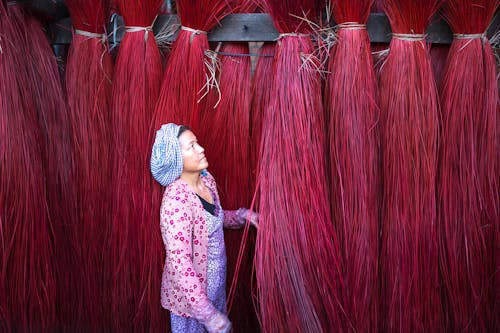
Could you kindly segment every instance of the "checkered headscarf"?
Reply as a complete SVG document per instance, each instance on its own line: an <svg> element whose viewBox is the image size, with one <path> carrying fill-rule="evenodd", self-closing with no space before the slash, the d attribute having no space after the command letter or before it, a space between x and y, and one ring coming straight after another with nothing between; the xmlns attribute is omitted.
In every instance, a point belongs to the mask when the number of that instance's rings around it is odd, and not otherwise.
<svg viewBox="0 0 500 333"><path fill-rule="evenodd" d="M179 130L181 126L171 123L162 125L160 129L156 133L156 137L152 149L150 165L151 172L154 178L163 186L167 186L181 176L183 168L183 158L178 137Z"/></svg>

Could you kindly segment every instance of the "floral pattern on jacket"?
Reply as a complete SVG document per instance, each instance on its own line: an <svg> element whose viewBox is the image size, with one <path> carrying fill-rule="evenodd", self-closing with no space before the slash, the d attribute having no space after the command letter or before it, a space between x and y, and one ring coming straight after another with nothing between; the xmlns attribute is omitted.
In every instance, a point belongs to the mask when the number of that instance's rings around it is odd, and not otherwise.
<svg viewBox="0 0 500 333"><path fill-rule="evenodd" d="M201 300L207 298L206 292L208 232L203 205L195 193L184 180L179 178L165 188L160 211L160 227L166 254L161 287L161 303L163 307L180 316L191 317L193 312L193 307L199 304ZM214 197L215 202L220 202L214 178L208 173L201 178ZM233 211L225 211L224 227L234 228L241 225Z"/></svg>

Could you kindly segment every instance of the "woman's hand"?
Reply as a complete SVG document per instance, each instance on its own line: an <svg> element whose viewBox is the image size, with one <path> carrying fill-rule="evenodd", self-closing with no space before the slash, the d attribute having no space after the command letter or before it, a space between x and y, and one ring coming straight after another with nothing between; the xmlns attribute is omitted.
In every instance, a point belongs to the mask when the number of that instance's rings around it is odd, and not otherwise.
<svg viewBox="0 0 500 333"><path fill-rule="evenodd" d="M258 226L259 214L251 210L244 208L240 208L236 211L236 215L242 226L245 222L247 220L254 226L258 229Z"/></svg>
<svg viewBox="0 0 500 333"><path fill-rule="evenodd" d="M229 333L231 330L231 323L226 315L215 308L213 304L207 298L203 298L205 299L200 300L198 304L192 304L192 313L193 317L197 319L201 324L203 324L209 333Z"/></svg>
<svg viewBox="0 0 500 333"><path fill-rule="evenodd" d="M231 331L231 324L227 316L220 312L219 312L215 314L210 318L204 324L206 328L209 333L227 333Z"/></svg>

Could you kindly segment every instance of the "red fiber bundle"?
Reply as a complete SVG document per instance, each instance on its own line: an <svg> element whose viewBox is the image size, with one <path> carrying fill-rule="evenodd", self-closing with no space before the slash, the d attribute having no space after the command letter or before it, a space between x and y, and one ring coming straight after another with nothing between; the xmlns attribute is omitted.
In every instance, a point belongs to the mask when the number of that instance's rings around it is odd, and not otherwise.
<svg viewBox="0 0 500 333"><path fill-rule="evenodd" d="M200 129L199 140L204 143L207 157L210 164L210 171L217 180L222 206L226 209L237 209L243 206L248 207L251 199L249 150L250 146L249 119L251 79L251 65L250 61L248 43L224 43L220 50L220 71L218 78L220 94L213 90L208 97L208 104L216 107L208 107L202 114L203 129Z"/></svg>
<svg viewBox="0 0 500 333"><path fill-rule="evenodd" d="M30 61L32 56L27 50L24 21L20 21L21 17L18 9L0 2L0 166L0 331L5 332L21 332L54 330L56 326L56 283L54 273L54 252L52 226L49 216L44 177L42 150L45 143L44 136L40 128L37 111L38 105L34 92L31 88L33 77ZM41 85L50 83L42 81Z"/></svg>
<svg viewBox="0 0 500 333"><path fill-rule="evenodd" d="M325 151L324 124L321 97L320 77L317 71L319 64L312 55L314 51L310 36L311 30L309 23L318 13L318 3L314 1L266 1L266 7L280 33L295 33L295 35L283 35L277 42L273 72L274 81L270 102L263 119L259 177L260 189L260 221L256 244L255 261L262 332L328 332L339 331L343 324L341 316L341 278L338 245L329 212L328 195L325 172Z"/></svg>
<svg viewBox="0 0 500 333"><path fill-rule="evenodd" d="M436 83L438 87L441 86L441 82L443 77L447 59L448 53L449 53L450 45L443 44L439 45L440 44L435 44L430 46L430 51L431 63Z"/></svg>
<svg viewBox="0 0 500 333"><path fill-rule="evenodd" d="M57 260L58 264L54 267L56 281L52 282L60 286L57 290L57 305L58 315L67 312L68 294L74 287L75 282L67 275L75 261L75 252L67 250L74 244L73 232L75 203L75 180L73 171L74 165L72 151L72 138L69 116L56 59L40 22L34 17L29 15L14 3L9 9L9 14L21 35L23 42L15 46L20 48L29 77L23 82L24 94L29 95L33 98L33 106L37 112L39 127L41 131L42 153L42 160L48 208L52 224L50 232L54 243L53 251L56 257L48 260L44 264L50 266L50 260ZM46 249L47 253L52 250Z"/></svg>
<svg viewBox="0 0 500 333"><path fill-rule="evenodd" d="M373 3L371 11L375 13L382 13L384 11L383 8L383 4L384 0L374 0Z"/></svg>
<svg viewBox="0 0 500 333"><path fill-rule="evenodd" d="M166 331L168 326L167 313L159 304L163 246L158 228L159 214L159 188L149 173L149 157L155 130L152 126L154 107L157 101L162 77L162 59L151 28L162 2L161 0L122 0L117 2L126 26L117 57L113 87L113 123L115 159L114 173L110 176L116 181L113 187L113 212L110 239L110 247L112 258L110 265L110 307L106 316L110 320L113 330L127 332L154 332Z"/></svg>
<svg viewBox="0 0 500 333"><path fill-rule="evenodd" d="M250 103L251 81L251 60L249 54L249 46L247 42L224 42L217 54L219 60L218 83L218 89L212 89L207 97L207 107L201 113L202 125L198 138L204 145L210 166L210 171L217 180L218 188L221 198L221 203L224 209L234 210L240 207L250 207L253 191L252 192L250 173L251 169L250 156ZM226 230L224 234L227 248L227 268L228 282L238 278L235 282L242 288L235 288L234 301L228 298L228 305L234 304L230 317L236 332L253 332L258 329L258 322L253 307L252 297L250 285L252 276L253 256L253 247L246 247L243 252L239 253L240 246L243 234L240 230ZM247 5L245 0L240 2L236 12L244 12L253 11L253 5ZM241 260L242 266L237 266L237 259Z"/></svg>
<svg viewBox="0 0 500 333"><path fill-rule="evenodd" d="M237 209L241 207L250 207L252 191L250 184L250 171L249 150L250 146L249 121L251 71L248 43L226 43L221 48L221 58L219 79L220 101L215 108L207 108L203 114L203 128L200 141L205 143L206 154L210 165L210 171L217 180L222 206L226 209ZM245 322L252 313L252 303L250 286L251 271L253 259L247 248L244 254L243 265L244 274L239 276L246 281L238 281L241 287L236 295L235 309L230 313L234 328L237 332L248 331L254 331ZM241 242L242 232L238 230L225 230L227 253L228 282L232 280L235 270L239 246ZM219 97L218 92L212 92L210 96L208 105L216 105ZM232 56L228 54L238 54L243 56Z"/></svg>
<svg viewBox="0 0 500 333"><path fill-rule="evenodd" d="M492 332L494 317L499 315L492 313L495 297L493 286L495 270L495 247L499 248L494 230L499 220L499 177L498 173L499 135L497 126L498 116L498 91L495 60L490 43L484 36L465 36L455 35L449 53L444 75L441 94L443 129L440 153L439 186L439 211L441 230L441 269L447 298L446 307L449 318L449 330L456 332ZM472 2L463 0L449 0L444 3L442 13L455 34L484 34L499 4L499 0L481 0Z"/></svg>
<svg viewBox="0 0 500 333"><path fill-rule="evenodd" d="M438 104L437 91L432 71L428 49L423 35L427 24L437 9L440 0L385 0L385 9L394 33L411 35L393 35L388 56L380 74L381 139L383 183L382 206L382 243L380 255L382 313L381 330L385 332L442 332L441 306L438 287L437 233L435 187L437 166Z"/></svg>
<svg viewBox="0 0 500 333"><path fill-rule="evenodd" d="M212 77L207 68L205 62L212 62L204 55L209 48L206 32L211 29L225 16L231 12L228 6L232 1L224 0L180 0L175 3L183 27L199 31L194 32L183 29L180 30L172 47L166 67L160 94L155 113L155 128L159 128L162 124L170 122L187 125L193 130L195 134L199 135L202 128L200 122L201 113L206 104L206 96L210 88L207 81L207 77ZM205 146L211 144L205 141Z"/></svg>
<svg viewBox="0 0 500 333"><path fill-rule="evenodd" d="M206 152L210 166L210 171L217 181L222 207L226 209L237 209L241 207L250 207L252 192L250 174L250 143L249 120L251 78L251 67L248 43L225 43L221 48L221 58L219 79L220 101L215 109L208 107L203 114L203 126L201 142L205 142ZM231 281L236 272L242 270L244 274L239 274L238 284L241 286L235 295L235 306L231 313L231 321L236 332L255 332L258 328L258 323L254 312L250 285L253 257L248 248L241 254L243 267L236 267L239 246L241 242L242 234L241 230L224 230L227 253L227 280ZM208 105L215 105L219 96L213 91Z"/></svg>
<svg viewBox="0 0 500 333"><path fill-rule="evenodd" d="M262 125L263 116L269 104L273 82L272 70L273 68L275 48L276 43L272 42L265 42L260 48L258 58L253 75L251 92L250 125L250 135L251 139L250 150L251 175L252 189L257 188L255 183L257 178L260 153L260 148Z"/></svg>
<svg viewBox="0 0 500 333"><path fill-rule="evenodd" d="M111 144L110 125L111 86L113 71L113 63L107 48L105 31L107 2L100 0L87 1L81 0L67 0L66 4L70 12L74 29L73 40L69 51L66 68L66 88L70 113L70 123L73 129L74 140L75 168L77 196L77 209L75 213L78 219L75 230L77 252L80 257L79 274L73 277L78 283L77 293L81 294L76 305L71 311L80 317L79 327L96 332L104 327L102 315L106 312L102 302L95 301L105 299L102 281L104 277L101 267L109 262L104 260L106 242L104 225L109 224L110 200L109 196L111 167Z"/></svg>
<svg viewBox="0 0 500 333"><path fill-rule="evenodd" d="M372 0L359 0L347 2L335 0L330 2L334 19L337 24L336 42L330 52L325 94L325 108L329 120L330 166L332 214L340 240L344 264L344 274L346 311L354 330L358 332L376 331L378 320L378 290L379 206L380 176L379 153L379 112L376 102L376 78L373 66L368 33L365 25L369 15Z"/></svg>
<svg viewBox="0 0 500 333"><path fill-rule="evenodd" d="M237 261L237 266L236 270L228 297L228 307L233 325L237 331L255 332L258 325L255 311L250 311L255 308L250 301L251 293L253 293L252 283L254 278L253 255L255 247L256 230L252 228L248 237L246 228L242 236L241 234L230 230L225 232L226 240L226 247L230 246L236 249L239 243L245 251L238 254L238 260L244 263L240 268ZM265 109L264 105L268 105L272 84L272 69L274 49L274 43L266 43L260 50L260 56L254 74L251 88L252 94L249 123L249 139L250 143L249 150L250 158L247 165L249 168L249 183L248 187L250 194L254 193L256 181L259 155L260 132L263 113ZM246 205L254 210L258 211L257 205L258 201L254 196L251 203L249 201ZM228 250L228 274L232 276L231 252L238 252ZM235 302L232 292L237 289Z"/></svg>
<svg viewBox="0 0 500 333"><path fill-rule="evenodd" d="M69 121L69 113L56 59L40 22L34 17L25 13L18 5L9 6L9 12L24 38L24 44L20 46L24 51L25 60L28 67L30 78L25 84L25 90L31 92L37 109L39 122L43 135L44 148L43 153L43 161L46 178L47 198L52 219L58 232L59 228L75 221L73 216L75 204L74 193L74 166L71 141L72 137Z"/></svg>

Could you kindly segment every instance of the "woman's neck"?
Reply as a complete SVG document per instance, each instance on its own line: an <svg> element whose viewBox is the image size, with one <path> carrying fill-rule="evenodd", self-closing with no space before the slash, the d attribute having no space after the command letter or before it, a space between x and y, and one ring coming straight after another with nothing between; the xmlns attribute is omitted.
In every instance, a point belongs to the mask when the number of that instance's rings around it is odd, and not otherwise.
<svg viewBox="0 0 500 333"><path fill-rule="evenodd" d="M180 177L182 179L195 190L204 186L203 181L202 183L201 173L187 173L183 172Z"/></svg>
<svg viewBox="0 0 500 333"><path fill-rule="evenodd" d="M182 173L180 178L187 183L194 193L201 197L206 201L212 204L215 202L208 188L202 180L201 173Z"/></svg>

